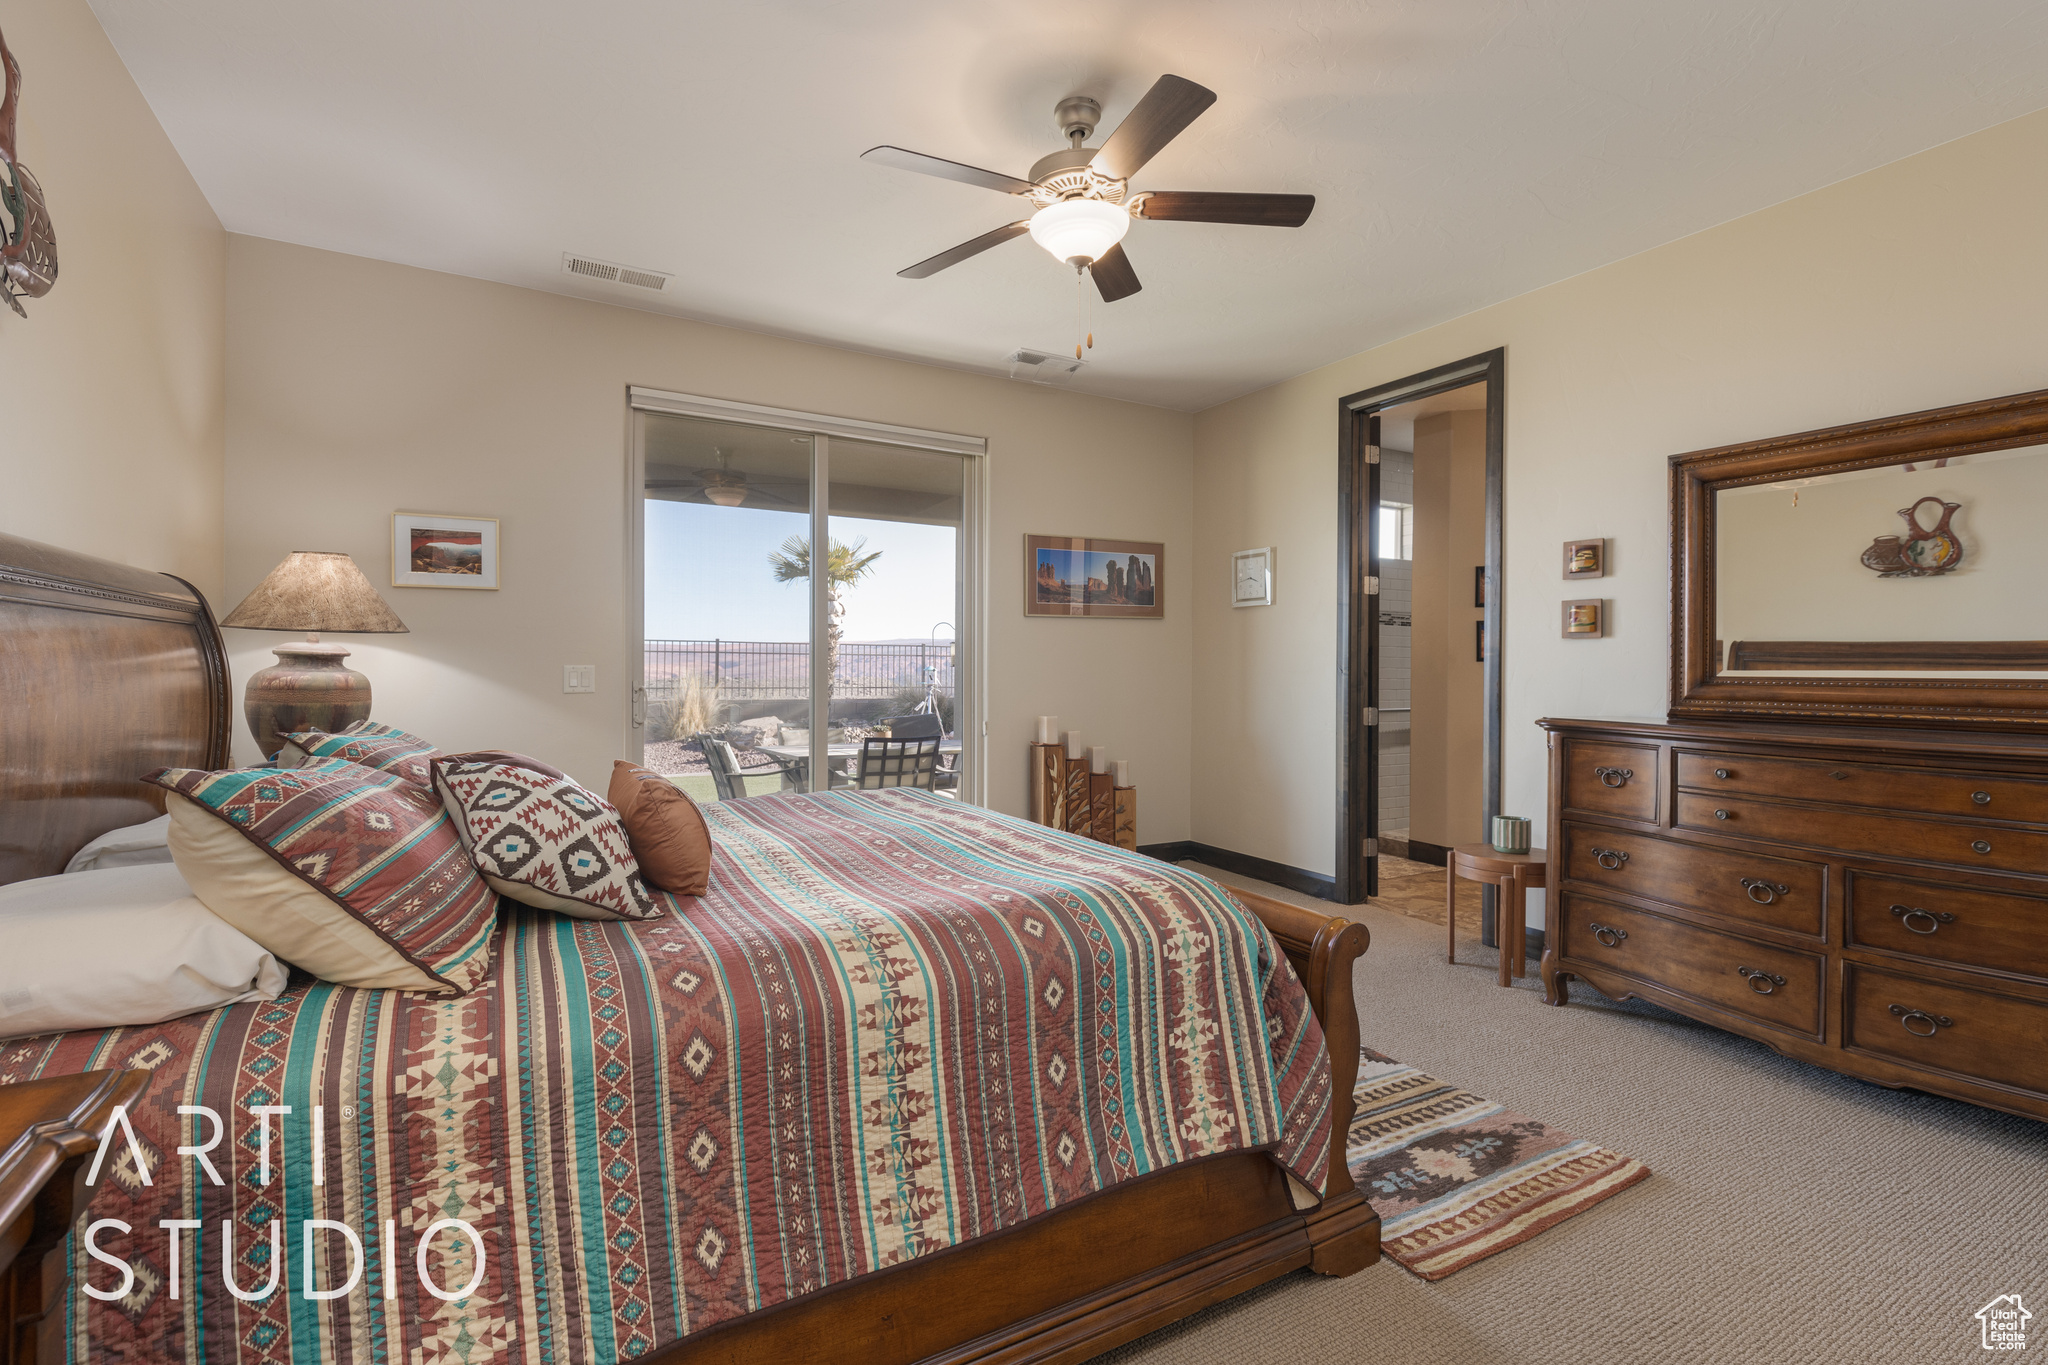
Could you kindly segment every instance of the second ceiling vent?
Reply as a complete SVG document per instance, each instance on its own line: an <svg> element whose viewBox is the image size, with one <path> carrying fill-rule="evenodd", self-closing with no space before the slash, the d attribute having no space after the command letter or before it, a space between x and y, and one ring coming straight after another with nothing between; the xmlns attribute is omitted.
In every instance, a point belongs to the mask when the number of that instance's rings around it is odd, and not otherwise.
<svg viewBox="0 0 2048 1365"><path fill-rule="evenodd" d="M661 292L671 277L671 273L624 265L570 253L563 253L563 272L593 279Z"/></svg>

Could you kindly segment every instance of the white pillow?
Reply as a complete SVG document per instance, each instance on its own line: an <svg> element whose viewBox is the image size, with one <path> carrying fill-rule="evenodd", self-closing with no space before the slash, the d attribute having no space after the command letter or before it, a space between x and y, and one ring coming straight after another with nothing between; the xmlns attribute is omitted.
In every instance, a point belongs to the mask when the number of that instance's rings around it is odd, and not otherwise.
<svg viewBox="0 0 2048 1365"><path fill-rule="evenodd" d="M286 970L272 954L200 904L174 865L128 867L41 878L0 887L0 1034L0 1038L82 1029L149 1024L244 1001L274 999L286 986Z"/></svg>
<svg viewBox="0 0 2048 1365"><path fill-rule="evenodd" d="M73 856L63 871L73 873L119 867L173 862L168 843L170 818L167 814L146 822L109 831L91 840Z"/></svg>

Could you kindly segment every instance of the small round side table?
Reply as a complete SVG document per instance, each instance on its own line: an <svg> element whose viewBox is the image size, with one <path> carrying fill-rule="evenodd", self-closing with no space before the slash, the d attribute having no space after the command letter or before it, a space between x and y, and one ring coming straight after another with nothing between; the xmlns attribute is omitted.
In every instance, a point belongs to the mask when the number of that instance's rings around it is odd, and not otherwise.
<svg viewBox="0 0 2048 1365"><path fill-rule="evenodd" d="M1502 890L1495 923L1501 946L1498 985L1509 986L1512 977L1526 974L1525 890L1546 887L1546 851L1536 848L1525 854L1498 853L1487 842L1455 846L1447 862L1446 903L1448 949L1447 962L1455 963L1456 904L1455 885L1458 878L1493 884Z"/></svg>

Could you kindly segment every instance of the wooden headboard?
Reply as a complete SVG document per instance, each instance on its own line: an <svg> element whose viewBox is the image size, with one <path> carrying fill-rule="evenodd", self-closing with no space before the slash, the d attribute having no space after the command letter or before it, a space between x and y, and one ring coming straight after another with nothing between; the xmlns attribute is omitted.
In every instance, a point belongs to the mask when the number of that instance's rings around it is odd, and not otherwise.
<svg viewBox="0 0 2048 1365"><path fill-rule="evenodd" d="M0 534L0 884L59 873L73 853L98 834L161 814L164 793L139 782L140 775L160 766L225 767L230 745L229 675L220 633L204 595L183 580Z"/></svg>

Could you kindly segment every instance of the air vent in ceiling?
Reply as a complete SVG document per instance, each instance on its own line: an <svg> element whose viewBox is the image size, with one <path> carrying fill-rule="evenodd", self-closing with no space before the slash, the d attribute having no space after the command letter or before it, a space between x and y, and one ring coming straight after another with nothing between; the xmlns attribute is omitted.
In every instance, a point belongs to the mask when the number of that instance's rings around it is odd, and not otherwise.
<svg viewBox="0 0 2048 1365"><path fill-rule="evenodd" d="M1045 384L1062 383L1085 367L1085 361L1060 354L1052 354L1029 348L1020 348L1008 357L1010 378Z"/></svg>
<svg viewBox="0 0 2048 1365"><path fill-rule="evenodd" d="M564 252L563 267L565 272L593 279L658 291L663 290L671 274L664 272L628 266Z"/></svg>

